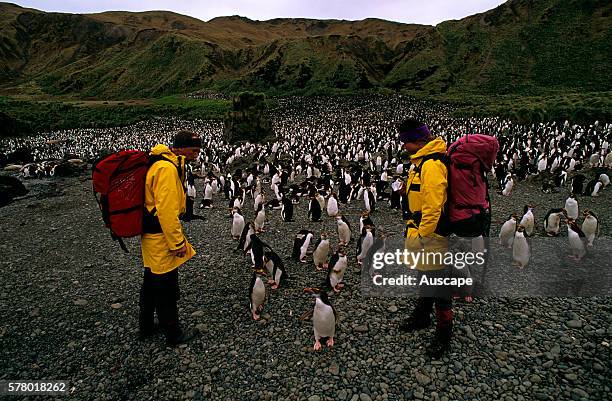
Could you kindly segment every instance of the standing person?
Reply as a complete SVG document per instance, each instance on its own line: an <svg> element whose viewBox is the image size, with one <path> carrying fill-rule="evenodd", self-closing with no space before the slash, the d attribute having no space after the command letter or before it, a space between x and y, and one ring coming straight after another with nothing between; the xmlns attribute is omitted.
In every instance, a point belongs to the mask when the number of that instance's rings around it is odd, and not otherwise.
<svg viewBox="0 0 612 401"><path fill-rule="evenodd" d="M403 144L403 148L410 156L414 167L409 174L406 187L408 214L406 230L406 247L409 252L444 253L448 246L444 210L447 199L447 168L444 162L444 156L446 152L446 144L441 138L433 136L426 125L414 119L407 119L399 125L399 139ZM434 359L440 358L450 347L453 323L452 299L448 290L444 287L420 286L416 307L409 318L400 325L400 330L410 332L426 328L431 325L431 314L434 304L436 319L436 335L426 351ZM448 275L450 271L444 264L435 261L422 261L411 267L418 270L418 282L424 274L430 277L443 277Z"/></svg>
<svg viewBox="0 0 612 401"><path fill-rule="evenodd" d="M150 156L152 163L146 175L145 192L145 212L141 245L144 268L144 277L140 295L140 309L139 318L140 340L155 333L154 320L154 313L157 312L160 327L165 335L167 344L173 346L189 341L198 333L194 330L185 331L180 327L177 303L179 296L178 267L193 257L197 253L185 237L179 218L185 212L186 198L183 184L185 177L185 160L194 160L198 155L201 145L201 139L193 133L182 131L175 135L172 149L160 143L151 149Z"/></svg>

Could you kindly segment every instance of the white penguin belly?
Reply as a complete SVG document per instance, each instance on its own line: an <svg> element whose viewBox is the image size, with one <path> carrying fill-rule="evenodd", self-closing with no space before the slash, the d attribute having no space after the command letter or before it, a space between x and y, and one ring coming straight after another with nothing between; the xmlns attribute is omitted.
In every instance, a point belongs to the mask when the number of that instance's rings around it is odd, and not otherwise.
<svg viewBox="0 0 612 401"><path fill-rule="evenodd" d="M257 216L254 223L255 223L256 227L260 229L263 228L265 220L265 215L262 210L257 214Z"/></svg>
<svg viewBox="0 0 612 401"><path fill-rule="evenodd" d="M527 241L523 235L514 239L512 247L513 260L518 263L522 266L526 266L529 260L529 249Z"/></svg>
<svg viewBox="0 0 612 401"><path fill-rule="evenodd" d="M326 258L329 253L329 244L326 242L320 244L315 251L313 255L314 260L316 264L320 264L324 263Z"/></svg>
<svg viewBox="0 0 612 401"><path fill-rule="evenodd" d="M232 236L240 236L244 228L245 223L243 218L234 218L232 228Z"/></svg>
<svg viewBox="0 0 612 401"><path fill-rule="evenodd" d="M251 296L251 311L256 312L258 307L264 303L265 297L265 286L262 281L258 278L255 283Z"/></svg>
<svg viewBox="0 0 612 401"><path fill-rule="evenodd" d="M315 339L318 340L323 337L335 337L335 318L334 313L332 307L324 303L319 299L317 299L314 309L313 316L313 327L314 331Z"/></svg>
<svg viewBox="0 0 612 401"><path fill-rule="evenodd" d="M558 234L560 230L560 220L559 216L550 216L547 221L547 231L551 233Z"/></svg>
<svg viewBox="0 0 612 401"><path fill-rule="evenodd" d="M306 256L307 250L309 245L309 241L307 239L301 247L300 250L300 259L304 259Z"/></svg>
<svg viewBox="0 0 612 401"><path fill-rule="evenodd" d="M339 234L340 241L348 243L350 240L350 236L351 234L349 229L348 226L344 225L340 225L338 230Z"/></svg>
<svg viewBox="0 0 612 401"><path fill-rule="evenodd" d="M364 239L362 243L361 253L358 257L358 259L362 260L366 257L369 250L373 244L373 239L371 235L367 235Z"/></svg>
<svg viewBox="0 0 612 401"><path fill-rule="evenodd" d="M578 234L571 230L568 234L568 236L570 247L571 253L576 256L580 258L585 255L585 250L584 245L581 239Z"/></svg>

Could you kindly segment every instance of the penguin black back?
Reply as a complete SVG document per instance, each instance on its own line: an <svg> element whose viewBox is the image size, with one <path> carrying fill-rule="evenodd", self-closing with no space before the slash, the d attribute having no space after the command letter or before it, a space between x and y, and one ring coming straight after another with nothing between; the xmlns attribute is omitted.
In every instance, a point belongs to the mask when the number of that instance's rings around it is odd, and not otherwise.
<svg viewBox="0 0 612 401"><path fill-rule="evenodd" d="M317 199L313 196L310 201L309 204L309 210L308 214L312 222L313 221L320 221L321 217L321 208L319 203Z"/></svg>
<svg viewBox="0 0 612 401"><path fill-rule="evenodd" d="M291 200L283 194L282 201L283 208L282 211L283 219L286 223L292 221L293 213L293 204Z"/></svg>
<svg viewBox="0 0 612 401"><path fill-rule="evenodd" d="M246 223L241 234L237 249L238 250L244 250L244 244L245 246L247 236L250 226L252 223L249 222L247 225Z"/></svg>

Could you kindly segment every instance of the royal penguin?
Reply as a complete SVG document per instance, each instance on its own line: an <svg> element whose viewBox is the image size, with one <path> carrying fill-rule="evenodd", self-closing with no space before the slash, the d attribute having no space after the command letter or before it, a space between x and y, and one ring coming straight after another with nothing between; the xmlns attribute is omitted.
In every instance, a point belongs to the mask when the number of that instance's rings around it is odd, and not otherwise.
<svg viewBox="0 0 612 401"><path fill-rule="evenodd" d="M369 266L369 271L370 277L374 277L375 273L374 265L373 261L375 253L383 253L386 249L386 241L389 235L381 231L380 230L377 234L373 244L370 248L363 261L364 266Z"/></svg>
<svg viewBox="0 0 612 401"><path fill-rule="evenodd" d="M368 210L364 210L361 214L359 222L359 232L362 233L365 225L369 225L373 227L375 225L374 224L370 216L370 212Z"/></svg>
<svg viewBox="0 0 612 401"><path fill-rule="evenodd" d="M211 185L209 181L206 181L205 185L204 194L203 200L201 201L200 208L208 208L208 209L213 207L212 202L213 190Z"/></svg>
<svg viewBox="0 0 612 401"><path fill-rule="evenodd" d="M507 197L510 196L511 196L514 186L514 181L513 177L510 176L506 181L504 187L504 188L502 191L502 195Z"/></svg>
<svg viewBox="0 0 612 401"><path fill-rule="evenodd" d="M509 249L512 248L512 241L514 241L514 234L516 231L518 216L514 212L503 225L502 223L501 229L499 231L499 244L504 247Z"/></svg>
<svg viewBox="0 0 612 401"><path fill-rule="evenodd" d="M230 209L236 208L238 209L242 209L243 203L243 198L239 197L241 196L236 196L231 198L229 208L230 206Z"/></svg>
<svg viewBox="0 0 612 401"><path fill-rule="evenodd" d="M371 186L366 188L365 189L363 194L365 209L369 212L373 212L375 211L376 199L375 191Z"/></svg>
<svg viewBox="0 0 612 401"><path fill-rule="evenodd" d="M327 338L326 346L331 347L334 345L335 330L338 319L336 311L330 302L327 294L325 291L318 288L305 288L303 292L312 294L315 298L315 304L312 313L312 318L315 341L314 346L314 350L317 351L321 349L320 339Z"/></svg>
<svg viewBox="0 0 612 401"><path fill-rule="evenodd" d="M255 227L253 223L254 222L249 222L243 229L239 242L237 249L242 251L246 253L250 247L251 235L256 233Z"/></svg>
<svg viewBox="0 0 612 401"><path fill-rule="evenodd" d="M355 184L351 184L349 193L347 201L347 203L350 203L352 199L355 199L355 197L359 191L359 189L357 185Z"/></svg>
<svg viewBox="0 0 612 401"><path fill-rule="evenodd" d="M255 234L251 234L249 246L246 251L250 251L252 262L255 270L259 270L264 268L264 256L266 248L270 250L272 249L266 244Z"/></svg>
<svg viewBox="0 0 612 401"><path fill-rule="evenodd" d="M357 262L360 266L363 262L363 261L368 253L374 242L374 238L373 227L369 225L365 225L362 230L362 232L359 242L358 240L357 253Z"/></svg>
<svg viewBox="0 0 612 401"><path fill-rule="evenodd" d="M258 212L259 208L259 206L265 203L265 198L263 194L260 193L256 195L254 199L254 211L257 212Z"/></svg>
<svg viewBox="0 0 612 401"><path fill-rule="evenodd" d="M327 202L327 212L328 216L333 217L337 215L339 213L338 202L334 194L331 194Z"/></svg>
<svg viewBox="0 0 612 401"><path fill-rule="evenodd" d="M264 232L265 217L266 219L264 204L260 203L258 207L257 213L254 221L256 232Z"/></svg>
<svg viewBox="0 0 612 401"><path fill-rule="evenodd" d="M581 229L585 236L587 240L587 245L592 247L595 238L599 233L599 224L597 216L591 211L587 209L583 213L584 219L582 224Z"/></svg>
<svg viewBox="0 0 612 401"><path fill-rule="evenodd" d="M321 221L321 207L319 202L315 196L311 196L309 201L308 212L308 217L311 221L316 222Z"/></svg>
<svg viewBox="0 0 612 401"><path fill-rule="evenodd" d="M330 248L329 240L327 234L328 233L323 232L320 234L320 238L315 245L315 248L313 254L313 260L316 270L319 271L324 269L328 267L327 261L329 256Z"/></svg>
<svg viewBox="0 0 612 401"><path fill-rule="evenodd" d="M593 188L590 194L591 197L595 197L599 196L599 192L602 187L603 187L603 183L599 180L597 180L597 181L593 186Z"/></svg>
<svg viewBox="0 0 612 401"><path fill-rule="evenodd" d="M287 197L283 194L282 196L281 203L282 203L281 214L282 219L286 222L290 222L293 221L293 213L294 207L292 201Z"/></svg>
<svg viewBox="0 0 612 401"><path fill-rule="evenodd" d="M322 193L317 192L315 195L315 197L319 204L321 211L325 209L326 209L325 198L320 194Z"/></svg>
<svg viewBox="0 0 612 401"><path fill-rule="evenodd" d="M566 210L562 208L553 208L548 211L544 219L544 229L548 237L549 236L557 236L560 234L561 222L563 217L566 216Z"/></svg>
<svg viewBox="0 0 612 401"><path fill-rule="evenodd" d="M334 254L329 261L329 265L326 279L326 283L327 287L331 289L337 293L344 287L343 279L345 273L348 266L348 259L343 246L339 246Z"/></svg>
<svg viewBox="0 0 612 401"><path fill-rule="evenodd" d="M241 210L235 207L232 211L232 224L231 233L232 237L236 240L240 239L240 237L245 227L245 222L244 218L241 214Z"/></svg>
<svg viewBox="0 0 612 401"><path fill-rule="evenodd" d="M294 239L292 254L292 259L305 263L305 259L309 245L314 235L312 231L306 230L300 230Z"/></svg>
<svg viewBox="0 0 612 401"><path fill-rule="evenodd" d="M586 252L585 241L586 243L586 237L584 233L578 225L576 221L571 219L567 220L568 235L569 249L569 253L568 258L578 262L585 256Z"/></svg>
<svg viewBox="0 0 612 401"><path fill-rule="evenodd" d="M533 212L533 207L528 205L524 205L524 213L521 219L519 224L524 227L524 234L527 236L532 236L534 231L535 225L535 220Z"/></svg>
<svg viewBox="0 0 612 401"><path fill-rule="evenodd" d="M257 271L253 272L249 288L249 304L250 310L253 320L259 320L262 309L263 310L266 299L266 289L264 283L262 279L264 272L262 269Z"/></svg>
<svg viewBox="0 0 612 401"><path fill-rule="evenodd" d="M568 218L573 219L577 219L579 215L579 210L578 203L574 194L570 194L570 196L566 199L565 203L565 207L566 213Z"/></svg>
<svg viewBox="0 0 612 401"><path fill-rule="evenodd" d="M515 233L512 245L512 250L513 264L521 269L523 269L528 264L530 257L530 252L529 245L526 238L524 234L524 226L518 225Z"/></svg>
<svg viewBox="0 0 612 401"><path fill-rule="evenodd" d="M351 229L350 225L344 216L340 215L337 215L336 218L338 237L339 236L339 245L345 245L349 243L351 238Z"/></svg>
<svg viewBox="0 0 612 401"><path fill-rule="evenodd" d="M267 283L271 285L271 289L277 289L288 277L284 264L280 256L273 251L269 250L264 253L264 262L270 278Z"/></svg>

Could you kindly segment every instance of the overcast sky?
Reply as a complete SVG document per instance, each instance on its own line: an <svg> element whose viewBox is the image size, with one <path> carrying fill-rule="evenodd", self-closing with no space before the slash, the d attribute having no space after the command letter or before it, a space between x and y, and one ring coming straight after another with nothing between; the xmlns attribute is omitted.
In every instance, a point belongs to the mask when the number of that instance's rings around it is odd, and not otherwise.
<svg viewBox="0 0 612 401"><path fill-rule="evenodd" d="M458 19L491 9L505 2L498 0L295 0L156 0L98 0L94 1L84 0L11 0L19 5L46 11L77 13L90 13L114 10L134 11L167 10L195 17L205 21L218 16L239 15L256 20L265 20L274 18L299 17L321 19L338 19L357 20L373 17L402 22L434 25L449 19Z"/></svg>

